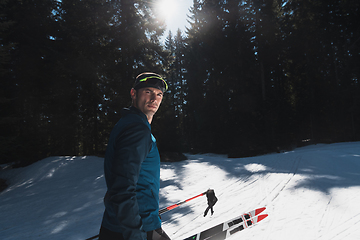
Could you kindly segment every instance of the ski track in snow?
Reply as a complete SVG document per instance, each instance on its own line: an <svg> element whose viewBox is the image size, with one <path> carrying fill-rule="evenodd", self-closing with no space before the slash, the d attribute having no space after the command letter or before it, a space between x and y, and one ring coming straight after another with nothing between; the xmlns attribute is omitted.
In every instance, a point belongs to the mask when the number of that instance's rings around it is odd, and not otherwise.
<svg viewBox="0 0 360 240"><path fill-rule="evenodd" d="M328 240L355 240L360 238L360 144L356 143L321 144L300 148L293 151L246 158L231 159L226 156L213 154L186 155L189 160L173 163L161 163L160 209L199 194L210 188L214 189L219 200L214 207L215 215L202 216L207 206L206 197L199 197L162 215L163 227L170 237L175 240L184 238L259 207L265 206L268 217L260 223L229 238L230 240L241 239L270 240L301 240L305 239ZM102 199L106 190L102 168L103 159L95 157L50 157L25 168L0 171L0 177L8 179L11 186L0 194L0 238L4 240L44 239L61 240L65 239L82 240L97 234L101 222L103 210Z"/></svg>

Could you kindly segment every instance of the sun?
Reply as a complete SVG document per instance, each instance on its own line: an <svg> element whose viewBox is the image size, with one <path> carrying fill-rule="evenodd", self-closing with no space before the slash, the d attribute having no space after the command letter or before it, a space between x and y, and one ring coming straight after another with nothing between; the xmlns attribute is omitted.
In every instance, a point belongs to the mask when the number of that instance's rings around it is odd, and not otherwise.
<svg viewBox="0 0 360 240"><path fill-rule="evenodd" d="M158 17L166 21L167 22L169 21L175 12L177 7L177 0L157 0L155 8L157 13Z"/></svg>

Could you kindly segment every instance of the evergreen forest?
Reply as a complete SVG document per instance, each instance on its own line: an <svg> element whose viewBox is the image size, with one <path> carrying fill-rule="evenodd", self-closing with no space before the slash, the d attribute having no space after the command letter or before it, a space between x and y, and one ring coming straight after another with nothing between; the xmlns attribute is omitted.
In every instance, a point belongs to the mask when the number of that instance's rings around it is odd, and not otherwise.
<svg viewBox="0 0 360 240"><path fill-rule="evenodd" d="M154 0L0 0L0 163L15 162L24 166L48 156L61 155L103 155L111 129L120 118L120 110L131 105L129 92L137 75L142 72L149 71L159 73L167 80L169 87L162 104L152 123L152 131L157 140L160 152L185 153L215 153L226 154L230 157L245 157L290 149L307 144L360 141L360 0L194 0L188 15L189 26L184 33L179 30L173 33L166 30L166 25L154 13ZM165 41L160 40L164 35Z"/></svg>

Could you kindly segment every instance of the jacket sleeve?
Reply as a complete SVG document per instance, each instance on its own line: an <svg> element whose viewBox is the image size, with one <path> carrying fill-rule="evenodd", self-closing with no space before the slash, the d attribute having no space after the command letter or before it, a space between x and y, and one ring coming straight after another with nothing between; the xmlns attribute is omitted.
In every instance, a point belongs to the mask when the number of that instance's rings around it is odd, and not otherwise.
<svg viewBox="0 0 360 240"><path fill-rule="evenodd" d="M114 161L111 168L114 183L108 192L110 196L110 202L114 207L123 235L125 239L140 240L146 239L146 234L142 229L142 225L136 194L136 187L142 163L151 149L151 133L149 128L145 124L137 123L129 126L116 137L114 148Z"/></svg>

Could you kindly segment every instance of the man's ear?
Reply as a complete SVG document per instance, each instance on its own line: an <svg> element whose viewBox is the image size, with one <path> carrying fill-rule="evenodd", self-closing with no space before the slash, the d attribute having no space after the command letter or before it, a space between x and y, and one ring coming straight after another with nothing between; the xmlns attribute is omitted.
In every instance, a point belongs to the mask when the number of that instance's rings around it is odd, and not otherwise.
<svg viewBox="0 0 360 240"><path fill-rule="evenodd" d="M136 91L133 87L130 91L130 95L133 101L136 97Z"/></svg>

